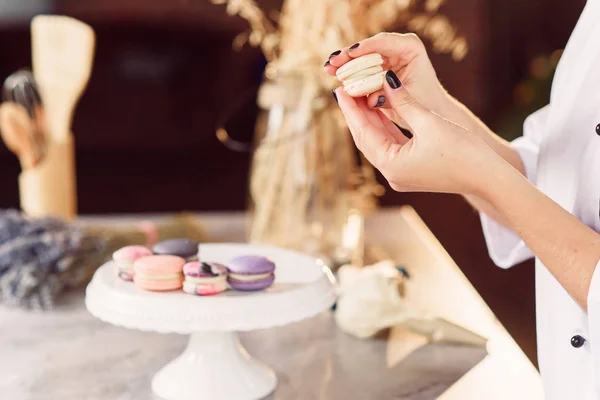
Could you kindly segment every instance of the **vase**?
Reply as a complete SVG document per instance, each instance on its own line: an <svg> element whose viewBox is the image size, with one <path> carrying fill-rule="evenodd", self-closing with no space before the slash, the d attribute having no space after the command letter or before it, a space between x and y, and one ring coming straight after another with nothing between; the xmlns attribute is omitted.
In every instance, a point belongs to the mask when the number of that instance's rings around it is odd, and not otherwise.
<svg viewBox="0 0 600 400"><path fill-rule="evenodd" d="M287 78L264 82L259 93L258 103L261 109L257 120L250 181L250 220L248 239L251 243L268 244L303 252L319 258L334 268L345 263L362 265L364 249L364 222L365 214L372 204L374 195L365 190L368 183L364 172L369 170L370 166L362 164L350 135L331 94L300 78Z"/></svg>

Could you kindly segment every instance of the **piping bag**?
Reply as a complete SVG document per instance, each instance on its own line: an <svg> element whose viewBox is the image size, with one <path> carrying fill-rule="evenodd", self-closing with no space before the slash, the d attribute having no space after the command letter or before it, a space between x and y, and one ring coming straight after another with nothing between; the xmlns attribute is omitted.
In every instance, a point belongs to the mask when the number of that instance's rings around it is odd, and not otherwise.
<svg viewBox="0 0 600 400"><path fill-rule="evenodd" d="M339 296L334 317L339 328L346 333L363 339L375 336L378 332L387 328L400 325L415 333L425 336L429 343L447 343L469 345L480 347L485 347L487 339L447 320L428 313L424 313L414 308L402 295L403 280L406 278L391 260L386 260L373 265L359 268L349 265L342 266L338 272Z"/></svg>

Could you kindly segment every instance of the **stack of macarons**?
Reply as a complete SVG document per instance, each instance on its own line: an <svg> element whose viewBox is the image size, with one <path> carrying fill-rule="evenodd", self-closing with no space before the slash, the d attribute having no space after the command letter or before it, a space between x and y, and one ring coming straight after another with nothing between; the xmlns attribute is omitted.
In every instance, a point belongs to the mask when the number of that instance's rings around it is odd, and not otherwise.
<svg viewBox="0 0 600 400"><path fill-rule="evenodd" d="M265 257L257 255L248 255L236 257L225 265L218 263L199 260L199 244L193 240L185 239L171 239L160 242L153 246L152 250L142 246L127 246L115 252L113 256L118 272L118 276L124 280L132 281L142 289L152 291L167 291L183 289L185 293L202 296L218 294L229 289L240 291L258 291L268 288L273 284L275 277L274 272L276 267L274 262Z"/></svg>
<svg viewBox="0 0 600 400"><path fill-rule="evenodd" d="M359 97L367 95L382 89L384 80L383 59L381 55L377 53L372 53L354 59L341 66L336 72L336 77L343 85L346 92L353 97Z"/></svg>

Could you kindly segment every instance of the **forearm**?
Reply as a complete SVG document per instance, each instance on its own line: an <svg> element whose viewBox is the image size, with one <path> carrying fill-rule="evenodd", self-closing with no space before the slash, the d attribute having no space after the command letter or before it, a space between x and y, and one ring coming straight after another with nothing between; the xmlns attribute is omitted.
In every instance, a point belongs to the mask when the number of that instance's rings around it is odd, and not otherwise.
<svg viewBox="0 0 600 400"><path fill-rule="evenodd" d="M476 194L490 203L543 263L557 280L578 303L582 308L586 309L587 297L592 277L597 263L600 258L600 235L583 223L541 192L522 175L499 159L479 184L482 190Z"/></svg>
<svg viewBox="0 0 600 400"><path fill-rule="evenodd" d="M508 228L510 224L506 220L501 213L500 213L488 202L476 196L465 194L462 195L472 207L476 210L484 214L495 221Z"/></svg>
<svg viewBox="0 0 600 400"><path fill-rule="evenodd" d="M518 154L507 141L494 133L478 118L466 107L447 93L444 99L439 106L439 112L443 117L456 123L475 133L490 147L501 157L523 175L525 174L523 164ZM508 223L502 215L490 204L485 200L475 196L465 194L464 197L473 207L504 226L508 226Z"/></svg>

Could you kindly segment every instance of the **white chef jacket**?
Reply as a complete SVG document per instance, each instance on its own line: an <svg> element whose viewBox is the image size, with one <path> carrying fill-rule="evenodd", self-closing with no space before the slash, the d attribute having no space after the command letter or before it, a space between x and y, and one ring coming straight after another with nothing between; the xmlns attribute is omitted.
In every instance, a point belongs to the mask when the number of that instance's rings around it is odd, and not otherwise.
<svg viewBox="0 0 600 400"><path fill-rule="evenodd" d="M523 161L527 178L551 198L597 232L600 231L600 0L588 0L562 56L554 77L549 105L529 116L524 125L524 136L511 142ZM587 313L576 303L540 261L535 259L538 358L543 384L545 398L555 400L600 400L600 269L596 266L587 300L588 306ZM508 268L534 256L525 243L514 232L481 214L482 225L491 258L499 267ZM586 340L581 348L573 346L570 339L578 334Z"/></svg>

